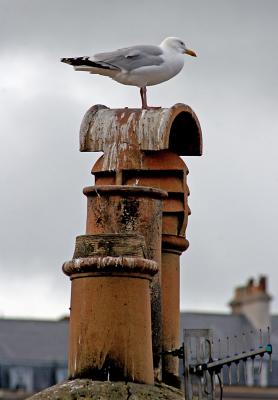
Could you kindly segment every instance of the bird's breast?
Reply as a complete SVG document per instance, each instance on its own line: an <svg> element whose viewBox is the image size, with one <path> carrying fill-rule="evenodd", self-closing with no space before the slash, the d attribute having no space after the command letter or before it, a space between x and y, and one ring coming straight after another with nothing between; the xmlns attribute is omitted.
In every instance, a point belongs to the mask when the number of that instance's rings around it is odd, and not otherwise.
<svg viewBox="0 0 278 400"><path fill-rule="evenodd" d="M138 86L139 87L156 85L161 83L170 79L179 73L183 67L184 63L183 58L177 57L173 57L169 56L166 56L164 61L159 65L153 65L145 66L129 71L123 71L116 73L113 79L123 84L128 85Z"/></svg>

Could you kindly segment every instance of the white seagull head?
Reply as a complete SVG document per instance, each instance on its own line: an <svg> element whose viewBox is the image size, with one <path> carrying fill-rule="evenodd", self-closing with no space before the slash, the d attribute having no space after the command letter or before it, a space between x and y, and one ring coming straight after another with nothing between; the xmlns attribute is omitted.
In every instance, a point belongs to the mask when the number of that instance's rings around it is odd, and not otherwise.
<svg viewBox="0 0 278 400"><path fill-rule="evenodd" d="M171 50L175 52L183 54L187 54L195 57L197 56L195 52L192 50L187 48L185 44L181 39L174 37L169 37L165 39L164 39L160 45L163 49L166 49Z"/></svg>

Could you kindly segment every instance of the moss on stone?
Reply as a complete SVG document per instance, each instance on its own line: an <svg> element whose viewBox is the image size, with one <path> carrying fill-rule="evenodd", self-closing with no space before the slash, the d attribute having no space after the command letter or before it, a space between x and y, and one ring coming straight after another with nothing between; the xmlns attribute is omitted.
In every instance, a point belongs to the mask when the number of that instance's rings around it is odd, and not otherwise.
<svg viewBox="0 0 278 400"><path fill-rule="evenodd" d="M181 391L172 387L165 385L150 385L120 382L108 382L94 381L87 379L75 379L51 387L30 397L29 400L99 400L163 400L183 400L183 395Z"/></svg>

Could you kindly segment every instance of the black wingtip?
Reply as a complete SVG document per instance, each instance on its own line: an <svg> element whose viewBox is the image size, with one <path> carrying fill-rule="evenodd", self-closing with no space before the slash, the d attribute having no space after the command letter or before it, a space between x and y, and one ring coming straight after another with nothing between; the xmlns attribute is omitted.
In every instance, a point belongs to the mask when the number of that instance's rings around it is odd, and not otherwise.
<svg viewBox="0 0 278 400"><path fill-rule="evenodd" d="M66 63L75 67L76 66L95 66L95 63L92 62L88 60L90 58L88 57L78 57L74 58L60 58L61 62Z"/></svg>
<svg viewBox="0 0 278 400"><path fill-rule="evenodd" d="M64 63L71 64L71 60L73 59L70 58L61 58L60 61Z"/></svg>
<svg viewBox="0 0 278 400"><path fill-rule="evenodd" d="M95 62L89 59L89 57L85 56L87 57L67 58L60 58L61 62L66 63L73 66L74 67L91 67L100 69L104 69L115 70L119 69L119 68L112 65L101 62Z"/></svg>

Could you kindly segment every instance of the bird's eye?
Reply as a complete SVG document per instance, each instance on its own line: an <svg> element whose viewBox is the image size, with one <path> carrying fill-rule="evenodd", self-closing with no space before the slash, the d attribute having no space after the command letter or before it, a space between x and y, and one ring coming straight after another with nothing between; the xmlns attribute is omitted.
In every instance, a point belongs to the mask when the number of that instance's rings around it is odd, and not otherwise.
<svg viewBox="0 0 278 400"><path fill-rule="evenodd" d="M185 46L184 42L180 41L180 44L183 46Z"/></svg>

